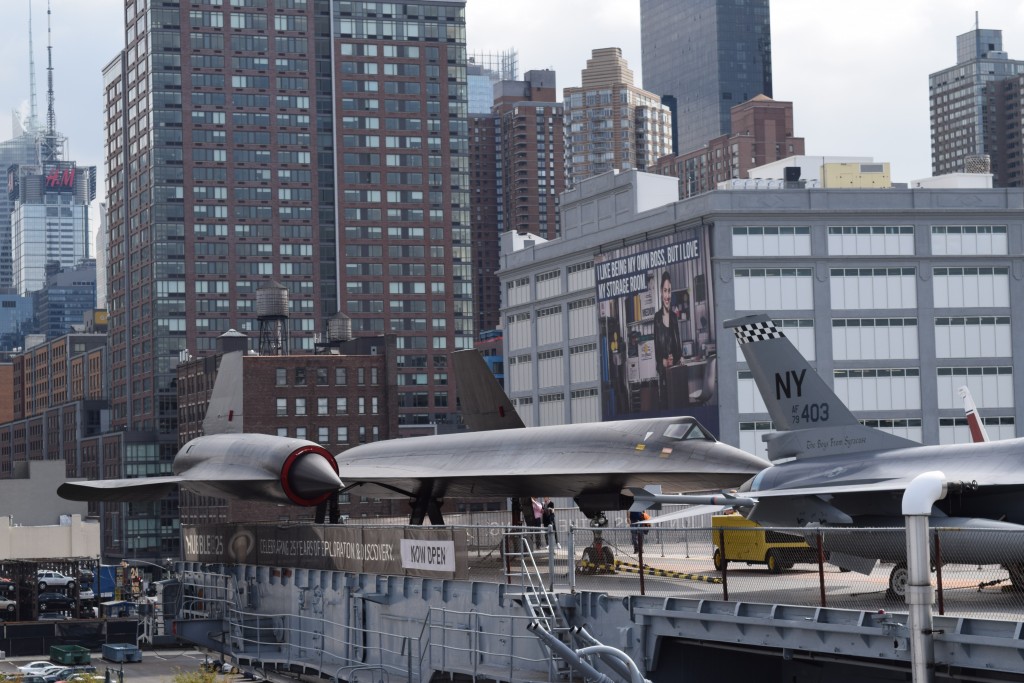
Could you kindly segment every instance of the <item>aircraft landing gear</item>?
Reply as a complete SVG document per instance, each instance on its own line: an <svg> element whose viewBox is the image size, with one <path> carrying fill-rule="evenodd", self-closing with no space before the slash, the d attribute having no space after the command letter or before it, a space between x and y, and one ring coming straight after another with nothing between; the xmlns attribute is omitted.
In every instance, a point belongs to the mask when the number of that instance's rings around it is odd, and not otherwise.
<svg viewBox="0 0 1024 683"><path fill-rule="evenodd" d="M592 544L584 548L582 559L579 569L580 573L615 573L614 555L612 549L604 544L602 528L608 525L607 517L600 512L591 517L591 524L593 536Z"/></svg>
<svg viewBox="0 0 1024 683"><path fill-rule="evenodd" d="M907 584L909 580L909 575L907 565L901 562L896 564L890 572L886 594L887 597L901 600L905 598Z"/></svg>

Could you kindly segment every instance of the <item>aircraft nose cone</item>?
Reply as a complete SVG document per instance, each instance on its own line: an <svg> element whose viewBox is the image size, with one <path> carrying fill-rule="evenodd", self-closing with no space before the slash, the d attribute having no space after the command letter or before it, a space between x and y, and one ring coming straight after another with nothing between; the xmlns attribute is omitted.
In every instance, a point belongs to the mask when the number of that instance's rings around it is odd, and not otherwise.
<svg viewBox="0 0 1024 683"><path fill-rule="evenodd" d="M301 497L311 499L328 492L336 491L342 487L342 482L327 459L316 453L306 453L293 464L289 473L289 482L293 491Z"/></svg>

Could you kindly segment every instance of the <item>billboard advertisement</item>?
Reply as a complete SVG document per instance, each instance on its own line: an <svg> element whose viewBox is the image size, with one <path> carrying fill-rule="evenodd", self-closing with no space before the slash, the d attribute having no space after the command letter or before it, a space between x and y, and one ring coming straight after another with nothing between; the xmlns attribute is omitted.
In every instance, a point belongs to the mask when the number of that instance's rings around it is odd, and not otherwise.
<svg viewBox="0 0 1024 683"><path fill-rule="evenodd" d="M604 421L655 416L692 415L713 432L718 434L717 363L717 323L714 317L711 265L707 228L700 226L596 255L595 262L602 372L602 414Z"/></svg>

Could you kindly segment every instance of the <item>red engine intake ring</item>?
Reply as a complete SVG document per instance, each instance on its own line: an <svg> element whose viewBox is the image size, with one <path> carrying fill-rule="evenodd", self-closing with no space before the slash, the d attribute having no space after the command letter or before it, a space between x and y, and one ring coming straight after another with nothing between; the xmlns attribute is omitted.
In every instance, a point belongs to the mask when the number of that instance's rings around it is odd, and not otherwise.
<svg viewBox="0 0 1024 683"><path fill-rule="evenodd" d="M335 492L326 492L314 498L304 498L298 495L292 488L290 482L290 471L295 462L304 455L314 453L326 459L332 467L336 474L340 471L334 455L319 445L311 445L294 450L284 462L281 469L281 481L282 489L290 501L301 506L312 507L328 500Z"/></svg>

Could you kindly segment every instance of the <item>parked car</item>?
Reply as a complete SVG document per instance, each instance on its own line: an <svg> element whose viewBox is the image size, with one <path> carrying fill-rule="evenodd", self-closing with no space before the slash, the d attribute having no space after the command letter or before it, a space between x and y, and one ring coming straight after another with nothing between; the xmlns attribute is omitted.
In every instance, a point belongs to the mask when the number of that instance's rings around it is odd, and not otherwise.
<svg viewBox="0 0 1024 683"><path fill-rule="evenodd" d="M44 591L48 588L57 588L72 589L75 584L75 578L54 570L37 570L37 577L38 587L40 591Z"/></svg>
<svg viewBox="0 0 1024 683"><path fill-rule="evenodd" d="M55 610L65 610L73 608L75 601L73 598L65 594L56 592L44 592L39 594L38 601L40 611Z"/></svg>
<svg viewBox="0 0 1024 683"><path fill-rule="evenodd" d="M91 601L95 599L94 591L90 588L82 588L79 593L79 600L83 602Z"/></svg>
<svg viewBox="0 0 1024 683"><path fill-rule="evenodd" d="M17 604L15 600L0 597L0 617L5 615L9 617L14 615L17 608Z"/></svg>
<svg viewBox="0 0 1024 683"><path fill-rule="evenodd" d="M43 672L49 670L59 670L66 667L61 667L50 661L37 660L17 667L22 674L31 674L44 675Z"/></svg>
<svg viewBox="0 0 1024 683"><path fill-rule="evenodd" d="M48 674L44 676L46 683L57 683L60 681L68 681L77 676L96 674L96 667L92 665L79 665L71 667L61 667L56 671Z"/></svg>

